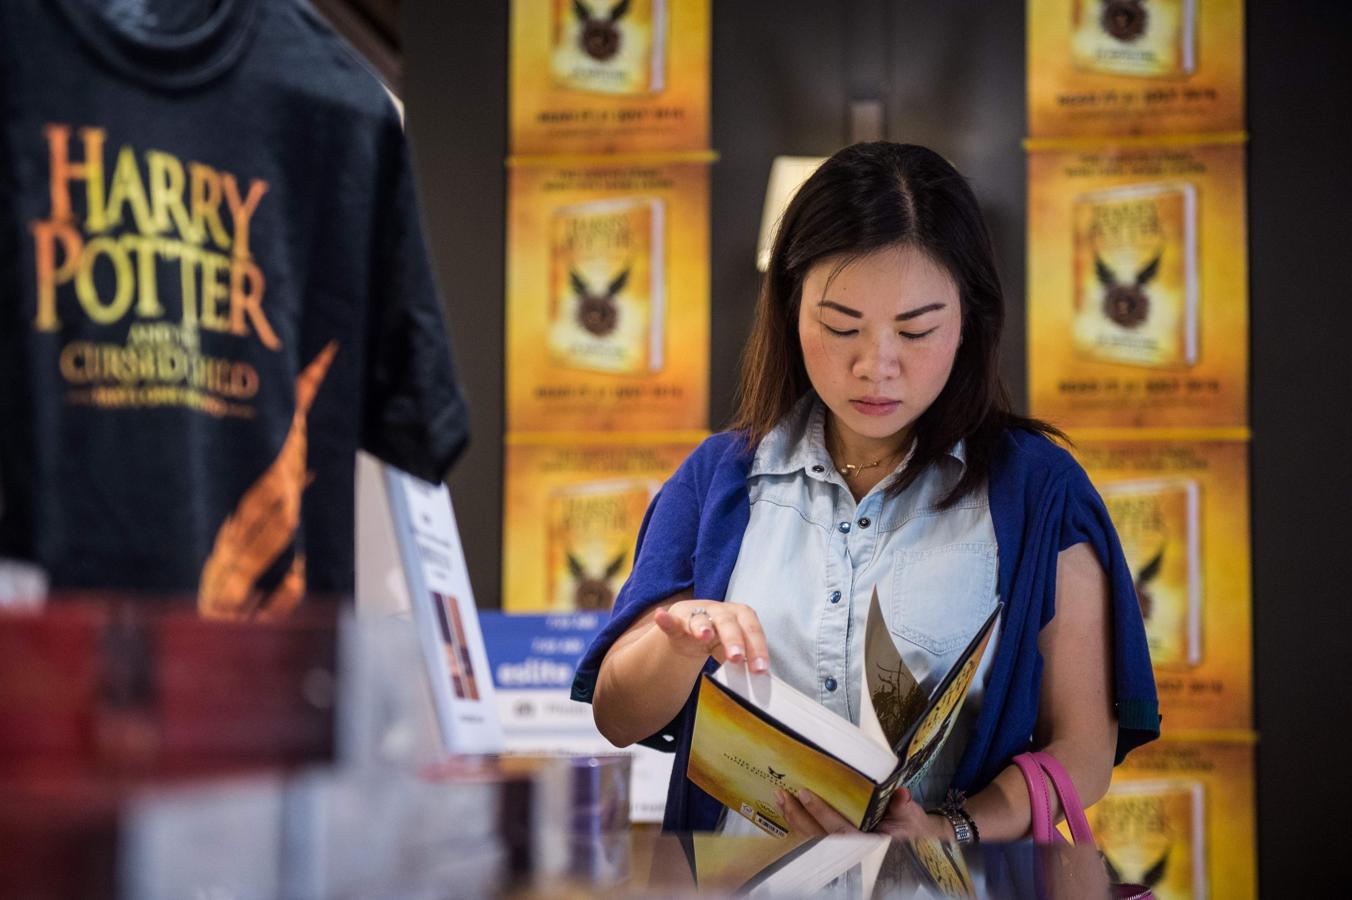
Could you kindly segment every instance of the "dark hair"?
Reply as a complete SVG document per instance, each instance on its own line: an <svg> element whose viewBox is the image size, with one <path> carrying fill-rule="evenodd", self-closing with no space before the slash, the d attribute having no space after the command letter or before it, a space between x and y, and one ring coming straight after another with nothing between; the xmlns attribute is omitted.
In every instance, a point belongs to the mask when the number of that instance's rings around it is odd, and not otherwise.
<svg viewBox="0 0 1352 900"><path fill-rule="evenodd" d="M872 142L845 147L823 163L801 187L782 216L758 300L754 324L742 359L732 428L741 432L751 447L759 443L810 388L797 327L803 283L812 265L831 256L855 257L888 247L910 246L926 254L950 275L959 290L962 318L962 338L949 379L934 403L915 421L912 460L888 493L899 493L960 439L965 441L966 471L939 505L947 508L986 479L1004 429L1022 428L1065 440L1064 434L1047 423L1014 414L998 371L998 347L1004 319L1004 301L990 238L972 190L962 175L937 153L918 145Z"/></svg>

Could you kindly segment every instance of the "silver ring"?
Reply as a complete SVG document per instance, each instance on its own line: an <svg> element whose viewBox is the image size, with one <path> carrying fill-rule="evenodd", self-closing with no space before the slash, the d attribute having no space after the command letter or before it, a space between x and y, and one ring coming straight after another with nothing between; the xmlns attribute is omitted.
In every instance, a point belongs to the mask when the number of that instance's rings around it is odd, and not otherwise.
<svg viewBox="0 0 1352 900"><path fill-rule="evenodd" d="M693 622L693 618L698 615L703 615L707 618L711 618L710 614L703 606L692 611L689 615L690 622Z"/></svg>

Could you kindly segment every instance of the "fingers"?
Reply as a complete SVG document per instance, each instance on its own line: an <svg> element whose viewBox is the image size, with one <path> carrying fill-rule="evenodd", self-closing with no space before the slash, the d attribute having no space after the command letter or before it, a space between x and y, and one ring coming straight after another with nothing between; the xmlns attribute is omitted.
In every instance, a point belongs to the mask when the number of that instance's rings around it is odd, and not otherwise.
<svg viewBox="0 0 1352 900"><path fill-rule="evenodd" d="M769 667L769 654L764 632L754 611L747 607L736 604L726 604L723 608L712 614L713 625L717 633L718 643L722 646L724 661L747 663L753 672L767 672Z"/></svg>
<svg viewBox="0 0 1352 900"><path fill-rule="evenodd" d="M691 637L703 641L713 638L714 632L706 616L678 615L667 609L660 609L655 613L653 621L667 636L675 638Z"/></svg>
<svg viewBox="0 0 1352 900"><path fill-rule="evenodd" d="M782 790L776 790L775 797L780 809L785 815L794 833L810 837L827 834L859 833L852 823L819 797L802 788L794 795Z"/></svg>
<svg viewBox="0 0 1352 900"><path fill-rule="evenodd" d="M769 654L765 635L754 610L739 604L714 601L684 601L655 612L653 622L665 635L692 650L697 646L712 655L720 662L747 662L752 672L766 672L769 668Z"/></svg>
<svg viewBox="0 0 1352 900"><path fill-rule="evenodd" d="M735 614L729 615L725 614L712 618L713 626L717 633L718 643L722 646L724 661L733 662L744 662L746 658L746 640L740 623Z"/></svg>
<svg viewBox="0 0 1352 900"><path fill-rule="evenodd" d="M744 606L737 610L736 616L745 640L745 655L749 666L753 672L767 672L769 667L769 652L764 632L754 611Z"/></svg>

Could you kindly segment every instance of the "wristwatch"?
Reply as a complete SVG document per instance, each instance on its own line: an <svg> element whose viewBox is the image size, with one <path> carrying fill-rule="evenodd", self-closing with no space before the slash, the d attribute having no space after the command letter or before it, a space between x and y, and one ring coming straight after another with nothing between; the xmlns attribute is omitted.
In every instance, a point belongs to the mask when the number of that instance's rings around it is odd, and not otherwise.
<svg viewBox="0 0 1352 900"><path fill-rule="evenodd" d="M945 806L937 811L944 816L953 827L956 843L960 845L968 845L976 843L976 831L969 817L962 811Z"/></svg>
<svg viewBox="0 0 1352 900"><path fill-rule="evenodd" d="M954 829L956 843L960 845L966 845L978 843L980 839L979 831L971 815L965 808L965 796L961 791L950 790L945 802L936 810L947 819Z"/></svg>

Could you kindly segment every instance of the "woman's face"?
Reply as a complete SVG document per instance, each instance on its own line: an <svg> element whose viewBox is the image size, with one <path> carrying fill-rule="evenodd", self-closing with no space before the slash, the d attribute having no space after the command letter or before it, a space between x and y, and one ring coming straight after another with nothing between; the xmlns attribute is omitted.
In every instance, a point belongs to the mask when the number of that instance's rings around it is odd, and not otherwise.
<svg viewBox="0 0 1352 900"><path fill-rule="evenodd" d="M891 451L907 445L912 424L934 402L948 380L960 340L962 319L958 287L948 273L921 251L908 245L878 250L839 268L839 258L823 259L810 268L804 281L799 316L799 335L808 378L831 413L839 441L847 449Z"/></svg>

